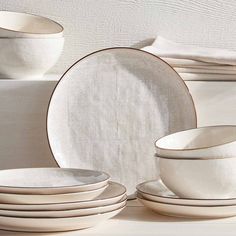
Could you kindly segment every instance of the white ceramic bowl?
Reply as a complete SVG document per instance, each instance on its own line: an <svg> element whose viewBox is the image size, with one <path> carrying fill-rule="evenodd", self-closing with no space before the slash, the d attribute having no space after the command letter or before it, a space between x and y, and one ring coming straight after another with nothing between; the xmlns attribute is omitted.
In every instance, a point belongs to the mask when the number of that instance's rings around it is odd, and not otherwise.
<svg viewBox="0 0 236 236"><path fill-rule="evenodd" d="M194 159L190 158L161 158L159 163L160 167L160 175L163 182L168 188L178 196L183 198L206 199L225 199L236 198L236 190L235 186L236 182L236 158L216 158Z"/></svg>
<svg viewBox="0 0 236 236"><path fill-rule="evenodd" d="M0 77L8 79L37 79L42 77L49 69L55 65L59 58L62 52L64 43L64 38L35 39L23 38L0 38Z"/></svg>
<svg viewBox="0 0 236 236"><path fill-rule="evenodd" d="M6 37L10 38L15 37L20 38L18 37L29 38L55 38L62 37L63 35L63 27L58 23L50 19L40 16L24 13L5 11L0 11L0 37Z"/></svg>
<svg viewBox="0 0 236 236"><path fill-rule="evenodd" d="M209 157L209 158L236 157L236 126L222 125L224 126L214 126L204 127L183 131L168 135L157 140L155 144L156 148L157 156L162 157L182 158L184 157L191 158L195 158L199 159Z"/></svg>

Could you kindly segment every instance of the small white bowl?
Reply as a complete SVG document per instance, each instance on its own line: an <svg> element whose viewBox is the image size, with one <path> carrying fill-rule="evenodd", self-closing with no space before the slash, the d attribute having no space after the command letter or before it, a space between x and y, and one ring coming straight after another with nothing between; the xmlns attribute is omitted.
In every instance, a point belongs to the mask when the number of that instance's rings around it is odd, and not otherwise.
<svg viewBox="0 0 236 236"><path fill-rule="evenodd" d="M62 37L63 35L63 27L58 23L50 19L40 16L24 13L5 11L0 11L0 37L6 37L13 38L11 37L36 38L55 38Z"/></svg>
<svg viewBox="0 0 236 236"><path fill-rule="evenodd" d="M218 158L227 157L236 157L236 126L224 125L222 126L211 126L192 129L179 132L168 135L159 139L155 143L157 156L162 157L183 158L181 157L194 158L199 158L199 159L207 157L211 158L220 157Z"/></svg>
<svg viewBox="0 0 236 236"><path fill-rule="evenodd" d="M160 175L163 182L167 187L179 197L201 199L219 199L236 198L236 190L235 186L236 180L236 126L208 126L210 127L205 127L193 129L175 133L164 137L156 141L157 156L160 157Z"/></svg>
<svg viewBox="0 0 236 236"><path fill-rule="evenodd" d="M182 198L207 199L227 199L236 198L236 157L232 158L213 158L196 159L190 158L166 158L160 158L159 164L160 166L160 176L163 182L167 187L178 196Z"/></svg>
<svg viewBox="0 0 236 236"><path fill-rule="evenodd" d="M0 77L8 79L37 79L42 77L49 69L55 65L59 58L62 52L64 43L64 38L59 38L38 39L22 38L0 38Z"/></svg>

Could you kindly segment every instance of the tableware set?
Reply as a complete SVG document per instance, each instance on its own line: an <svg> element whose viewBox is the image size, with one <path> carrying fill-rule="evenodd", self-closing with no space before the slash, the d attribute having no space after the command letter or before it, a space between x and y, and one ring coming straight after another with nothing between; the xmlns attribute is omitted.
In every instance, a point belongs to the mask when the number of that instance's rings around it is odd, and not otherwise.
<svg viewBox="0 0 236 236"><path fill-rule="evenodd" d="M147 207L163 214L187 217L210 218L228 217L236 215L236 192L235 188L236 178L236 161L235 157L236 153L236 126L213 126L197 128L171 134L157 140L155 144L156 148L156 155L159 159L160 171L160 177L163 182L159 181L151 181L143 183L137 186L138 196L139 200Z"/></svg>
<svg viewBox="0 0 236 236"><path fill-rule="evenodd" d="M20 169L4 170L0 171L0 229L30 232L52 232L82 229L94 226L101 222L114 216L124 209L127 200L126 189L123 185L110 181L110 176L103 172L83 169L55 168L30 168L26 169Z"/></svg>
<svg viewBox="0 0 236 236"><path fill-rule="evenodd" d="M197 128L196 112L193 100L186 85L176 71L162 59L148 52L128 47L115 47L93 52L74 63L64 74L55 88L49 102L47 116L47 136L51 151L60 168L37 168L6 170L0 171L0 229L35 232L49 232L75 230L91 227L118 214L125 207L127 198L126 194L131 195L137 190L137 197L143 205L162 214L185 217L210 218L227 217L236 215L236 191L234 185L236 181L236 126L217 126ZM30 14L0 11L0 74L8 78L26 79L39 78L56 63L62 51L64 42L62 26L47 18ZM186 65L185 71L209 70L205 62L184 58L166 57L166 61L175 66L178 72L183 72L182 64ZM208 58L208 66L219 71L230 69L226 65L222 67ZM157 158L153 158L154 149L152 141L157 138L155 145ZM146 181L150 179L157 179L160 174L161 180ZM197 56L205 57L197 51Z"/></svg>
<svg viewBox="0 0 236 236"><path fill-rule="evenodd" d="M64 43L63 31L64 31L63 27L58 23L50 19L40 16L24 13L5 11L0 11L0 74L1 78L14 79L36 79L40 78L51 68L56 64L62 52Z"/></svg>

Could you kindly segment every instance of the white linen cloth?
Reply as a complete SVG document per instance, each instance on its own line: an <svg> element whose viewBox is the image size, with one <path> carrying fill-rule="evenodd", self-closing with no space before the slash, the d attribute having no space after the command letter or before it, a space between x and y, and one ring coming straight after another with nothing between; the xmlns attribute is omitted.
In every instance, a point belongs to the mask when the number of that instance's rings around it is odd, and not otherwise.
<svg viewBox="0 0 236 236"><path fill-rule="evenodd" d="M151 53L156 55L160 57L173 67L180 75L184 80L236 80L236 51L214 48L209 48L194 46L173 42L162 37L158 36L152 45L142 48L143 50Z"/></svg>
<svg viewBox="0 0 236 236"><path fill-rule="evenodd" d="M173 42L162 37L158 36L152 45L151 48L147 47L144 48L144 50L149 51L151 50L153 54L154 53L160 56L160 57L164 57L180 59L189 59L201 61L206 62L231 65L236 65L236 51L226 50L227 49L209 48L201 47L182 44L180 43Z"/></svg>

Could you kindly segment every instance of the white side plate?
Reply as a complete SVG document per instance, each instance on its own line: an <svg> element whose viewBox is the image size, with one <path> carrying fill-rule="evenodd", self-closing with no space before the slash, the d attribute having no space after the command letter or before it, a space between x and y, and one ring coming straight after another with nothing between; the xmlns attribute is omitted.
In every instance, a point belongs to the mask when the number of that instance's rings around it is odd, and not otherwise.
<svg viewBox="0 0 236 236"><path fill-rule="evenodd" d="M105 189L103 193L94 199L89 201L82 201L72 202L53 204L21 204L7 204L1 203L0 205L0 209L9 210L13 210L34 211L45 211L72 210L82 208L88 208L104 206L116 203L122 199L125 195L126 191L125 187L117 183L113 182L109 182L109 186Z"/></svg>
<svg viewBox="0 0 236 236"><path fill-rule="evenodd" d="M216 218L231 217L236 215L236 205L226 206L195 206L179 205L163 203L146 200L140 197L138 197L139 201L145 206L150 209L158 213L165 215L173 216L177 217L194 218Z"/></svg>
<svg viewBox="0 0 236 236"><path fill-rule="evenodd" d="M163 203L167 203L180 205L205 206L224 206L236 204L236 199L199 199L181 198L176 195L172 192L163 184L161 180L152 180L154 181L149 181L142 183L137 186L138 193L144 198L148 200L155 201Z"/></svg>
<svg viewBox="0 0 236 236"><path fill-rule="evenodd" d="M18 169L0 170L0 193L14 193L41 194L56 194L78 192L94 190L103 187L107 184L109 179L109 175L103 172L98 171L81 169L63 168L27 168L23 169Z"/></svg>
<svg viewBox="0 0 236 236"><path fill-rule="evenodd" d="M89 208L85 208L72 210L60 211L26 211L6 210L0 210L0 215L5 216L17 217L36 218L55 218L66 217L85 216L95 214L105 213L108 212L113 211L120 208L125 206L127 197L125 195L120 202L110 205L97 207Z"/></svg>
<svg viewBox="0 0 236 236"><path fill-rule="evenodd" d="M91 227L96 225L108 219L113 217L125 208L124 207L110 212L105 213L86 216L71 217L59 218L28 218L12 217L8 217L0 216L0 229L5 230L15 231L34 232L55 232L64 231L77 230Z"/></svg>
<svg viewBox="0 0 236 236"><path fill-rule="evenodd" d="M15 204L35 204L64 203L68 202L85 201L91 200L95 198L101 194L107 187L109 185L107 185L103 187L98 189L88 191L63 194L54 194L44 195L24 194L13 194L15 193L10 194L4 193L0 193L0 202L2 203Z"/></svg>

